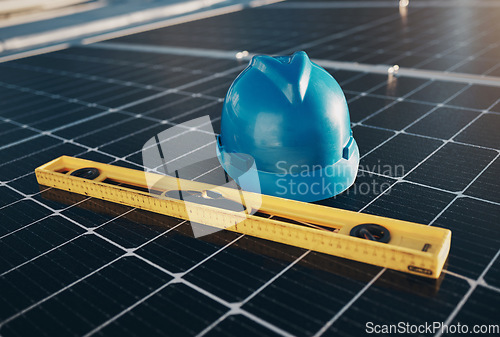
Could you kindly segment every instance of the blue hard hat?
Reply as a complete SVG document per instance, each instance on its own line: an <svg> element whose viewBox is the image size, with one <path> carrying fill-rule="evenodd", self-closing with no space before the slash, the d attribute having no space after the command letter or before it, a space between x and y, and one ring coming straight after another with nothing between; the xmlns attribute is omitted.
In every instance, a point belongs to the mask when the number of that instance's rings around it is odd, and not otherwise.
<svg viewBox="0 0 500 337"><path fill-rule="evenodd" d="M250 190L270 195L303 201L312 201L324 199L335 195L349 188L355 180L359 162L359 151L352 134L347 104L342 90L334 78L321 67L311 62L305 52L301 51L289 56L272 57L263 55L253 57L248 66L233 82L226 96L223 107L221 123L221 132L218 140L217 155L222 166L236 182L249 169L257 170L258 179ZM254 163L247 163L249 157L253 158Z"/></svg>

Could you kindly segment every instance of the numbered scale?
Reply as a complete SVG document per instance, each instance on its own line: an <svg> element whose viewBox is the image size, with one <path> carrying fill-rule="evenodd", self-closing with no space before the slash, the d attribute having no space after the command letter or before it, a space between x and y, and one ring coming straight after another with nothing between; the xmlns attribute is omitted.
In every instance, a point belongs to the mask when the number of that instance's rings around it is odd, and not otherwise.
<svg viewBox="0 0 500 337"><path fill-rule="evenodd" d="M39 167L35 171L39 184L178 218L201 224L278 242L430 278L438 278L449 253L451 234L449 230L398 220L269 196L157 174L115 166L67 156L62 156Z"/></svg>

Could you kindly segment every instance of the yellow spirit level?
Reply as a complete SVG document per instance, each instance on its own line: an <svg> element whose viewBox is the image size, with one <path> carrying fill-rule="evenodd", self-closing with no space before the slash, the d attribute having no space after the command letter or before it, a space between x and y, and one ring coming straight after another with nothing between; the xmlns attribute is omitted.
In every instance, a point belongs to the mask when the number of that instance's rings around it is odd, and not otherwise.
<svg viewBox="0 0 500 337"><path fill-rule="evenodd" d="M62 156L39 167L35 171L39 184L142 209L218 228L232 231L341 257L431 278L438 278L449 253L451 234L449 230L398 220L258 194L225 187L212 185L75 158ZM211 200L210 192L228 201L239 202L245 200L247 205L259 205L258 213L254 214L247 209L240 211L217 207L202 200ZM202 202L198 203L170 197L169 192L178 192L180 185L184 193L198 193ZM154 194L148 187L150 181L156 181ZM260 214L272 215L272 217L260 216Z"/></svg>

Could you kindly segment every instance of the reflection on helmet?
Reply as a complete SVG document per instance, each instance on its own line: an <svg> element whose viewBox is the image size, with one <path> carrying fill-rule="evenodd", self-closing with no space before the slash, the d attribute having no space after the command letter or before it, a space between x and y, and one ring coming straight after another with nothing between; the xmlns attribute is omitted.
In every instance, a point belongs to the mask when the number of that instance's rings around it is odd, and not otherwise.
<svg viewBox="0 0 500 337"><path fill-rule="evenodd" d="M330 197L343 191L353 184L356 176L359 159L358 147L352 135L347 104L341 88L332 76L322 68L311 62L305 52L297 52L291 56L254 56L249 65L235 80L228 91L223 108L221 124L221 134L218 141L218 157L226 172L234 179L242 174L239 162L234 153L246 154L253 157L260 184L249 189L258 190L265 194L304 201L314 201Z"/></svg>

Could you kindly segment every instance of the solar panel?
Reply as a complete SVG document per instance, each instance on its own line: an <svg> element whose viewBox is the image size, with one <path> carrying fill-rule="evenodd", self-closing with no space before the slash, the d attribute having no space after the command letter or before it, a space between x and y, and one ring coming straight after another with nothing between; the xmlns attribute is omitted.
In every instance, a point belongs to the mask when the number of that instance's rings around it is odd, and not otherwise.
<svg viewBox="0 0 500 337"><path fill-rule="evenodd" d="M498 5L477 1L455 6L434 2L412 8L405 14L383 1L346 5L342 2L306 3L292 1L242 11L127 36L89 46L81 46L0 64L0 193L0 335L5 336L125 336L244 335L267 336L360 336L371 325L443 323L498 326L500 251L499 223L500 83L485 85L482 79L500 76ZM223 99L232 81L246 66L247 60L214 56L212 50L280 54L303 49L315 60L344 61L353 69L327 68L339 82L348 100L353 131L361 152L360 170L355 184L344 193L316 203L452 229L451 253L442 277L436 281L225 231L195 239L189 223L169 217L39 186L32 171L38 166L63 154L142 170L141 148L147 140L168 128L207 114L218 134ZM439 79L407 76L390 77L375 71L359 71L353 63L393 65L446 72ZM212 182L222 170L213 161L200 166L196 180ZM466 80L458 80L449 73L461 73ZM426 329L419 335L435 335Z"/></svg>

